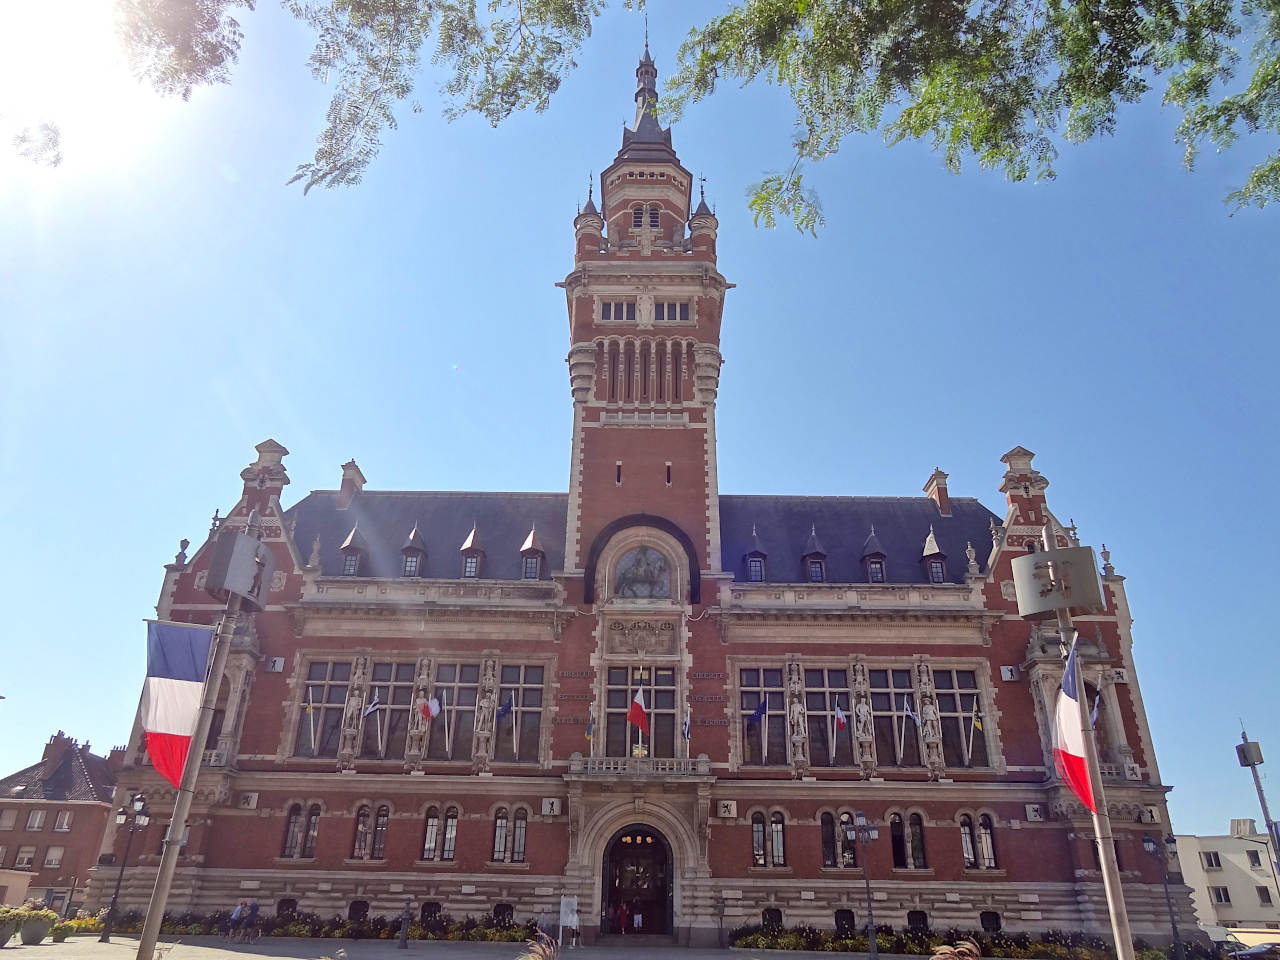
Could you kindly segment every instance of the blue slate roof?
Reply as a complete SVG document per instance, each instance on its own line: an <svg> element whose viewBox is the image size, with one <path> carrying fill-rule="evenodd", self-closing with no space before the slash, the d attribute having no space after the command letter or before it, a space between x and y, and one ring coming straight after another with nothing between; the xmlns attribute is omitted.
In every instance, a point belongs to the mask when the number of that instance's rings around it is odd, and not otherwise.
<svg viewBox="0 0 1280 960"><path fill-rule="evenodd" d="M366 552L361 564L360 576L392 578L402 575L402 546L416 526L427 553L420 572L426 578L458 578L462 569L461 546L474 525L485 553L480 578L518 580L522 572L520 549L534 524L547 561L541 566L543 579L564 568L564 543L568 497L565 493L437 492L359 491L346 509L337 508L337 491L314 491L285 513L296 520L295 541L303 559L310 557L313 540L319 535L322 574L339 575L343 569L341 547L355 527ZM888 583L928 583L922 551L931 526L946 560L947 582L962 583L967 567L966 544L972 542L981 565L991 549L990 523L1001 520L974 498L951 498L951 516L943 517L929 497L824 497L755 495L724 495L720 497L722 566L739 580L746 580L745 557L757 541L766 553L766 579L770 582L805 582L802 555L813 530L826 553L826 582L867 582L862 553L872 524L884 552Z"/></svg>

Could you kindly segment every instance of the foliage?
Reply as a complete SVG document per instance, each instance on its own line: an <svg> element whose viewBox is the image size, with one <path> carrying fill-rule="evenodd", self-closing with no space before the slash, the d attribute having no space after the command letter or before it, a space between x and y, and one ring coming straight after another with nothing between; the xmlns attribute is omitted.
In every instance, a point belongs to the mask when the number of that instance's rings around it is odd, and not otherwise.
<svg viewBox="0 0 1280 960"><path fill-rule="evenodd" d="M56 168L62 161L61 142L61 131L56 125L45 122L23 128L13 135L12 144L17 155L38 164Z"/></svg>
<svg viewBox="0 0 1280 960"><path fill-rule="evenodd" d="M72 922L59 922L54 925L51 930L51 937L53 942L57 943L64 942L69 934L76 932Z"/></svg>

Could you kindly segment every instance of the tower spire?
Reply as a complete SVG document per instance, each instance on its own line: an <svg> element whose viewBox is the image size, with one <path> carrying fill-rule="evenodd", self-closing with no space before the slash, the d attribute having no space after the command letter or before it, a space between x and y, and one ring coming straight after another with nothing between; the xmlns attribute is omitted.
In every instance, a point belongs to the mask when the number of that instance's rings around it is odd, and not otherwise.
<svg viewBox="0 0 1280 960"><path fill-rule="evenodd" d="M632 127L624 128L622 147L615 160L634 159L657 161L679 162L671 145L670 128L663 128L658 120L657 111L658 94L656 82L657 74L656 66L649 51L646 26L645 48L636 70L637 85L634 97L636 105L635 119Z"/></svg>

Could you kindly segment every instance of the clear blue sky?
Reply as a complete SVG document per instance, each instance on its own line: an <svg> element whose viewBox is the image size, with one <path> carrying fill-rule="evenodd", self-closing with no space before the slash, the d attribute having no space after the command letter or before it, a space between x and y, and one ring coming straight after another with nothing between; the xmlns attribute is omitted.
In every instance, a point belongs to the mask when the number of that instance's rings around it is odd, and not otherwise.
<svg viewBox="0 0 1280 960"><path fill-rule="evenodd" d="M405 116L360 188L303 194L283 181L311 152L328 94L305 70L308 34L272 4L245 16L245 51L233 83L171 104L97 83L79 89L62 169L47 172L0 160L0 523L6 604L0 684L0 774L31 764L57 728L103 749L126 740L143 675L143 627L180 537L202 542L212 511L233 505L254 444L270 436L289 447L287 502L338 484L340 463L354 456L376 489L566 490L570 423L564 295L552 285L572 268L572 217L630 117L642 21L619 10L607 15L547 114L516 116L496 131L474 118L444 123L433 88L423 90L425 113ZM676 150L719 208L721 271L738 285L726 302L718 427L721 490L736 493L916 495L935 464L949 472L952 495L976 496L1000 512L1000 455L1017 443L1036 451L1056 514L1076 520L1085 543L1107 543L1132 599L1137 665L1178 832L1225 832L1230 817L1259 815L1250 780L1232 751L1242 717L1280 772L1276 696L1277 401L1274 394L1280 208L1229 217L1221 199L1265 151L1247 141L1187 174L1171 135L1177 118L1154 103L1124 109L1118 136L1064 151L1057 182L1014 185L973 165L957 178L924 146L858 138L811 173L829 222L819 238L753 228L744 200L749 183L789 162L790 109L777 89L730 89L695 108L675 129ZM664 77L685 30L717 4L654 5L650 44Z"/></svg>

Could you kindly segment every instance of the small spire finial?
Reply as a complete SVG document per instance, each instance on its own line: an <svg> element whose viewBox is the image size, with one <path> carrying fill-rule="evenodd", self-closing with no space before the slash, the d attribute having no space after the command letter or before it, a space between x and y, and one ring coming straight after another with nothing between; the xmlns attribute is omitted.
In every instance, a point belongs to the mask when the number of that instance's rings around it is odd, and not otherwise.
<svg viewBox="0 0 1280 960"><path fill-rule="evenodd" d="M646 10L644 17L645 26L644 37L646 55L648 53L649 45L649 35L648 14Z"/></svg>
<svg viewBox="0 0 1280 960"><path fill-rule="evenodd" d="M591 201L593 197L593 173L589 171L588 176L588 200Z"/></svg>

